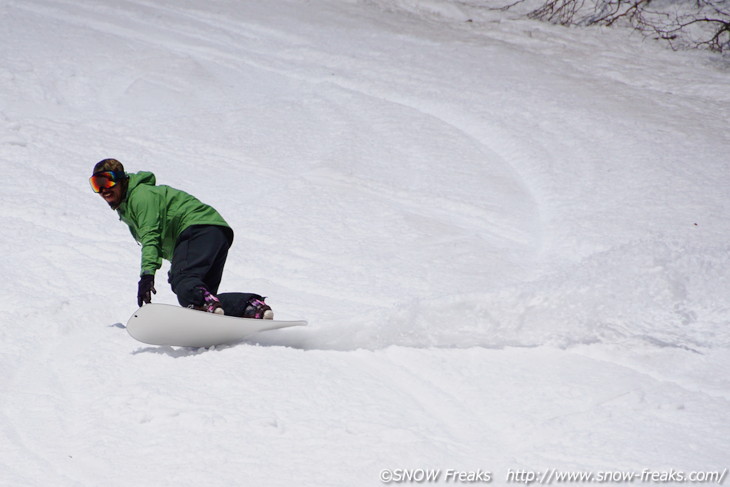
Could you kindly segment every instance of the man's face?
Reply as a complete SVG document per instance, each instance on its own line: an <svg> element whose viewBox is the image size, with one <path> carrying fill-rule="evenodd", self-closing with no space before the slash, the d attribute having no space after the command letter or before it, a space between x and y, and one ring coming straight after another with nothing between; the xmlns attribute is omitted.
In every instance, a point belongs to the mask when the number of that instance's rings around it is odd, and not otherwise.
<svg viewBox="0 0 730 487"><path fill-rule="evenodd" d="M107 202L112 209L118 208L122 202L126 185L126 177L123 172L105 171L100 171L93 174L89 180L93 190L99 193L102 198Z"/></svg>
<svg viewBox="0 0 730 487"><path fill-rule="evenodd" d="M116 209L121 204L123 196L123 185L119 183L110 188L103 188L99 193L102 198L107 202L112 209Z"/></svg>

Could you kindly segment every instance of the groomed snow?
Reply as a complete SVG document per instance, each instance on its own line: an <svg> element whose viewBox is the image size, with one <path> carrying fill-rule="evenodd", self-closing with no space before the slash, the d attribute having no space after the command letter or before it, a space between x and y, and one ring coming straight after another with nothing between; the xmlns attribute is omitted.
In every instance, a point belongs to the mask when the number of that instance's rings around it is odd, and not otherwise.
<svg viewBox="0 0 730 487"><path fill-rule="evenodd" d="M1 0L0 5L0 206L2 273L0 328L0 485L17 486L378 486L383 475L438 469L446 485L446 470L489 473L492 486L521 481L516 472L721 472L730 466L730 169L730 72L726 59L700 52L676 52L622 30L566 29L490 11L473 1L425 0L272 0L265 2L181 0ZM115 156L131 171L152 170L160 183L187 190L218 209L237 231L221 290L266 294L279 318L308 318L310 327L267 332L238 345L207 350L148 346L131 339L123 326L136 307L139 249L124 226L86 182L95 161ZM163 270L158 273L156 302L175 304Z"/></svg>

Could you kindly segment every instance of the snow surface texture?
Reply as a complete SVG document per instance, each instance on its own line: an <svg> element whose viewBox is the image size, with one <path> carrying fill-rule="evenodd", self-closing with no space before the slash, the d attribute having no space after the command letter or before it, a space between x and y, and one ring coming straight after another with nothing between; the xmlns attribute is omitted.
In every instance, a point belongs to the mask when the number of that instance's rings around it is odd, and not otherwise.
<svg viewBox="0 0 730 487"><path fill-rule="evenodd" d="M493 485L503 485L513 470L694 471L730 468L730 169L730 72L722 59L700 52L674 52L621 31L566 29L489 12L475 1L215 0L4 0L0 2L0 131L2 254L0 385L0 486L379 485L381 469L450 469L492 472ZM86 182L94 162L106 157L118 157L129 171L152 170L160 183L187 190L219 209L237 231L221 290L262 292L281 318L307 318L309 328L269 332L240 345L209 350L146 346L132 340L122 328L135 308L139 252L127 230ZM157 277L156 302L175 303L162 268Z"/></svg>

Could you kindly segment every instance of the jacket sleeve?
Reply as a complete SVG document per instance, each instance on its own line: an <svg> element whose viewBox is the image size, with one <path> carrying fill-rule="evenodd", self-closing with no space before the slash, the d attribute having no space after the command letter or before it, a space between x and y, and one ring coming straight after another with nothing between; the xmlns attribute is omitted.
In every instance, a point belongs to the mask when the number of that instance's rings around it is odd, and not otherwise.
<svg viewBox="0 0 730 487"><path fill-rule="evenodd" d="M162 263L162 228L163 216L161 212L164 206L161 195L154 191L146 188L139 188L130 208L133 212L137 231L136 237L141 246L141 270L140 275L149 274L155 274L156 270L160 268Z"/></svg>

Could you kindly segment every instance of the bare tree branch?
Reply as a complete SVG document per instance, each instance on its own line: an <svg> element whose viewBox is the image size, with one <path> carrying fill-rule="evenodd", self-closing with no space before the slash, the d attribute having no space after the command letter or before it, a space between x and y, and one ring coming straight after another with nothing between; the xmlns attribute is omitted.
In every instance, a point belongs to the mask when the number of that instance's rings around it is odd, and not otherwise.
<svg viewBox="0 0 730 487"><path fill-rule="evenodd" d="M675 2L663 2L655 0L544 0L543 4L526 14L530 18L537 19L563 25L599 25L612 26L620 24L627 24L646 35L655 36L668 42L673 49L684 48L699 48L719 52L730 51L730 0L682 0ZM501 6L498 10L508 10L526 0L515 0L512 4Z"/></svg>

